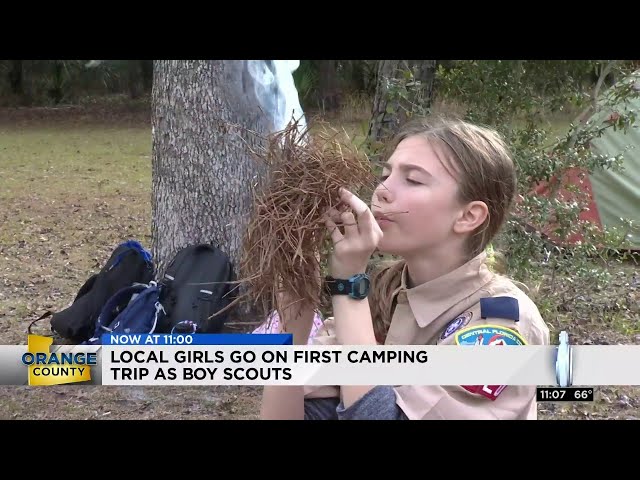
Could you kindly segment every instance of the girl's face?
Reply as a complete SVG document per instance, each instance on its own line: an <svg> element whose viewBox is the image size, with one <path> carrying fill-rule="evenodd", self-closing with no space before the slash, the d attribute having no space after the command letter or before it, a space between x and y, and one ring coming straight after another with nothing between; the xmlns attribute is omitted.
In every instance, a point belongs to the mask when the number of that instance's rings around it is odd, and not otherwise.
<svg viewBox="0 0 640 480"><path fill-rule="evenodd" d="M449 246L453 247L461 240L460 235L454 231L455 225L463 214L464 208L457 196L458 190L457 181L441 161L443 150L422 137L414 136L405 139L399 144L382 172L382 181L373 195L371 208L384 234L379 246L379 251L395 255L406 256L441 251L443 247Z"/></svg>

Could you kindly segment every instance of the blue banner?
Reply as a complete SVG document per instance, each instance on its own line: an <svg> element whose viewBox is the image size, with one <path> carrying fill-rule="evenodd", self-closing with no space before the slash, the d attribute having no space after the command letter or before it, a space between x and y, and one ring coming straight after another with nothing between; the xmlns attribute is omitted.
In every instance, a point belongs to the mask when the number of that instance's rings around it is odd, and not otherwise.
<svg viewBox="0 0 640 480"><path fill-rule="evenodd" d="M117 346L144 345L174 345L178 346L199 345L293 345L293 339L292 334L260 334L250 333L248 334L106 334L102 336L102 345Z"/></svg>

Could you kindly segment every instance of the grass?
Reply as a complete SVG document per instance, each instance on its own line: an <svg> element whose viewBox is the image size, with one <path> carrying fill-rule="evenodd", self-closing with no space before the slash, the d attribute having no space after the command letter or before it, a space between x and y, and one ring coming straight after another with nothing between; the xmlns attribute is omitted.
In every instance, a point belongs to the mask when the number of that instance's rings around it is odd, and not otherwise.
<svg viewBox="0 0 640 480"><path fill-rule="evenodd" d="M125 239L135 238L150 246L151 129L148 121L100 114L95 118L86 114L46 118L20 117L15 111L10 115L0 112L0 233L0 344L25 344L28 324L48 309L56 310L66 307L89 275L99 269L115 245ZM44 389L0 386L0 418L80 418L255 418L258 410L259 388L136 388L56 387ZM634 263L610 263L611 280L606 288L598 289L586 282L563 278L541 284L533 293L555 335L562 329L570 330L574 343L640 344L640 285L635 277L638 269ZM636 387L599 388L595 404L558 405L539 404L540 418L640 418ZM358 141L364 122L352 111L328 119L333 126L342 125L350 137ZM567 119L551 119L551 123L560 132Z"/></svg>
<svg viewBox="0 0 640 480"><path fill-rule="evenodd" d="M0 165L1 190L0 199L7 201L28 194L46 194L49 199L66 198L71 189L78 192L102 195L137 194L147 192L150 187L150 159L151 137L149 127L130 128L104 127L72 128L66 127L38 127L18 130L5 126L0 131L2 138L2 161Z"/></svg>

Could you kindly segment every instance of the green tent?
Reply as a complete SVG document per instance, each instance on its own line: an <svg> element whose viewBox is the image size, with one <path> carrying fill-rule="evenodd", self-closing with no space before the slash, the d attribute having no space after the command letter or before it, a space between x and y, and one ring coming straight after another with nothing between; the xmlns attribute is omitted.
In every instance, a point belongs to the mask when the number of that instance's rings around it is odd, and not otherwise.
<svg viewBox="0 0 640 480"><path fill-rule="evenodd" d="M632 222L634 228L628 231L628 239L634 249L640 249L640 84L636 73L626 81L632 81L635 88L639 93L626 101L614 103L613 107L604 107L589 119L597 125L615 120L617 114L624 114L632 112L638 117L632 126L626 130L610 127L599 137L592 141L591 146L597 152L613 157L623 152L624 158L622 172L611 169L599 170L589 175L586 187L591 189L592 203L592 211L588 214L597 224L606 228L627 228L622 219ZM611 91L606 93L601 105L608 99L613 99Z"/></svg>

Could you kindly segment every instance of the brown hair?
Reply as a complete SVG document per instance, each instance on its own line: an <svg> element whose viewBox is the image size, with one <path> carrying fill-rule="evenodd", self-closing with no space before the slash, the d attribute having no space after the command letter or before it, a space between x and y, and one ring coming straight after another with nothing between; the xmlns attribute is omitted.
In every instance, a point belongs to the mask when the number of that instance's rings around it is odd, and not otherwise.
<svg viewBox="0 0 640 480"><path fill-rule="evenodd" d="M482 252L497 233L502 226L515 197L517 184L515 166L508 147L503 139L495 130L456 119L434 118L417 118L405 123L389 145L388 155L392 154L399 143L408 137L419 136L437 143L446 154L440 157L444 165L458 180L458 194L461 202L484 201L488 208L488 216L484 223L469 237L466 247L466 252L469 260ZM373 286L371 300L371 305L374 327L378 341L383 341L393 313L395 295L400 285L404 262L396 262L378 269L372 276Z"/></svg>

